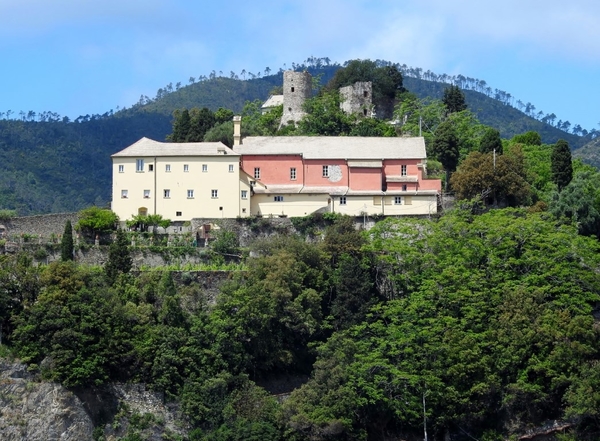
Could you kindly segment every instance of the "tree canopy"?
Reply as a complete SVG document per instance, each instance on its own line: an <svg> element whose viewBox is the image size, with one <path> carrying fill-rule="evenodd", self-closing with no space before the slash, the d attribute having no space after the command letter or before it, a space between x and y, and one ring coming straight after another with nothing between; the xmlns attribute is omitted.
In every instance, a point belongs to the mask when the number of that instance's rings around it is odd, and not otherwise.
<svg viewBox="0 0 600 441"><path fill-rule="evenodd" d="M446 107L447 111L450 113L455 113L460 112L467 109L466 99L464 93L457 85L451 85L444 89L442 101Z"/></svg>
<svg viewBox="0 0 600 441"><path fill-rule="evenodd" d="M561 139L557 141L552 152L551 161L552 178L554 183L557 185L559 191L565 188L571 181L573 176L572 159L570 148L567 142Z"/></svg>

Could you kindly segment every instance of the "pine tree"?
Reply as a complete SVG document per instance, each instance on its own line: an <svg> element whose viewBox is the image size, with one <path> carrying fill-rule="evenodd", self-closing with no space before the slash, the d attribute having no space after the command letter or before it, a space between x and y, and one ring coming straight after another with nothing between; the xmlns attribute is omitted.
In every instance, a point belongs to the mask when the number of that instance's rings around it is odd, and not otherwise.
<svg viewBox="0 0 600 441"><path fill-rule="evenodd" d="M557 186L560 193L571 181L573 177L572 158L570 148L567 141L561 139L557 141L551 155L551 166L552 180Z"/></svg>
<svg viewBox="0 0 600 441"><path fill-rule="evenodd" d="M132 260L129 249L127 237L124 231L119 228L117 231L115 241L109 246L108 259L105 265L105 272L108 279L111 284L115 282L119 274L123 273L124 274L130 272L132 265Z"/></svg>
<svg viewBox="0 0 600 441"><path fill-rule="evenodd" d="M458 86L452 85L445 89L442 100L448 111L448 113L454 113L462 111L467 109L467 106L464 93Z"/></svg>
<svg viewBox="0 0 600 441"><path fill-rule="evenodd" d="M74 244L73 240L72 225L70 221L71 220L67 220L64 231L61 241L61 261L72 261L74 252Z"/></svg>

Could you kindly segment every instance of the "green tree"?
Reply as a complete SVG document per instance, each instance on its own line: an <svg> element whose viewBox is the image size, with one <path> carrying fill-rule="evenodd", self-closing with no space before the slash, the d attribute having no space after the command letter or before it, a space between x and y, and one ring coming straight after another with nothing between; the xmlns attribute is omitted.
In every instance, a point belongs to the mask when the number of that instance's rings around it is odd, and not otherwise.
<svg viewBox="0 0 600 441"><path fill-rule="evenodd" d="M70 220L67 220L62 238L61 239L61 259L63 262L66 261L73 260L74 256L74 246L72 226Z"/></svg>
<svg viewBox="0 0 600 441"><path fill-rule="evenodd" d="M349 136L378 137L395 137L396 133L393 126L382 120L373 118L362 118L352 127L349 133Z"/></svg>
<svg viewBox="0 0 600 441"><path fill-rule="evenodd" d="M460 112L467 109L467 106L464 93L458 86L452 85L444 89L442 101L446 107L447 111L450 113L455 113Z"/></svg>
<svg viewBox="0 0 600 441"><path fill-rule="evenodd" d="M126 221L126 225L130 228L134 228L142 232L146 232L152 229L153 234L157 234L159 226L163 229L169 227L171 223L171 219L165 219L159 214L151 214L149 215L133 215L131 220Z"/></svg>
<svg viewBox="0 0 600 441"><path fill-rule="evenodd" d="M174 142L185 142L190 132L191 127L191 123L190 114L188 109L181 110L175 110L173 114L172 133L169 135L167 135L167 140Z"/></svg>
<svg viewBox="0 0 600 441"><path fill-rule="evenodd" d="M499 204L513 206L517 206L528 202L531 193L530 186L526 180L527 174L522 153L519 148L514 148L509 154L494 157L493 153L484 154L479 152L472 152L461 164L451 178L452 187L458 199L472 199L478 197L485 201L490 201L494 205Z"/></svg>
<svg viewBox="0 0 600 441"><path fill-rule="evenodd" d="M552 180L557 186L560 193L571 181L573 177L572 158L570 148L567 142L561 139L557 141L552 152L551 161Z"/></svg>
<svg viewBox="0 0 600 441"><path fill-rule="evenodd" d="M233 133L234 129L232 121L227 121L216 125L207 131L204 137L204 142L221 142L225 145L229 147L233 147Z"/></svg>
<svg viewBox="0 0 600 441"><path fill-rule="evenodd" d="M553 194L549 204L549 211L555 215L558 219L565 219L577 226L580 234L600 237L600 191L597 184L600 177L599 173L586 170L575 175L572 181L559 192L557 191Z"/></svg>
<svg viewBox="0 0 600 441"><path fill-rule="evenodd" d="M93 206L82 210L78 213L79 219L75 227L76 230L81 232L85 235L92 238L99 234L106 234L116 230L119 218L114 212L108 209L103 209L96 206Z"/></svg>
<svg viewBox="0 0 600 441"><path fill-rule="evenodd" d="M499 131L493 128L487 127L480 141L479 150L482 153L494 153L494 151L496 155L502 155L503 151L503 146Z"/></svg>
<svg viewBox="0 0 600 441"><path fill-rule="evenodd" d="M431 152L430 153L440 161L444 168L446 173L445 188L448 192L448 185L450 181L450 174L455 171L459 160L459 142L454 125L451 120L446 120L437 127L431 148Z"/></svg>
<svg viewBox="0 0 600 441"><path fill-rule="evenodd" d="M116 239L109 247L107 263L105 263L104 270L111 285L114 284L119 274L126 274L131 270L132 264L132 258L129 249L129 245L127 237L124 231L118 228L116 235Z"/></svg>
<svg viewBox="0 0 600 441"><path fill-rule="evenodd" d="M187 142L203 142L205 135L217 122L215 115L210 109L205 107L201 109L193 108L190 112L190 129L184 141Z"/></svg>
<svg viewBox="0 0 600 441"><path fill-rule="evenodd" d="M227 122L231 122L235 113L232 110L223 108L224 107L220 107L214 114L216 122L216 124L221 124Z"/></svg>
<svg viewBox="0 0 600 441"><path fill-rule="evenodd" d="M307 113L298 124L298 130L300 134L305 135L337 136L344 135L348 135L354 126L355 117L348 115L340 109L340 100L338 91L324 92L317 96L307 100L304 104L304 109Z"/></svg>
<svg viewBox="0 0 600 441"><path fill-rule="evenodd" d="M527 145L535 145L540 146L542 143L541 137L539 133L534 131L529 131L523 134L516 135L510 140L514 143L519 143Z"/></svg>

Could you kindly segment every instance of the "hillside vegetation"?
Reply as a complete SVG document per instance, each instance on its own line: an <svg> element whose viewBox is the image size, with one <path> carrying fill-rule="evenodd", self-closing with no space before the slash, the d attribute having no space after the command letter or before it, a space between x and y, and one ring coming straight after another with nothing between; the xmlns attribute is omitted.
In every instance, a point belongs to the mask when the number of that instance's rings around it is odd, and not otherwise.
<svg viewBox="0 0 600 441"><path fill-rule="evenodd" d="M185 439L194 440L350 440L415 439L422 435L425 416L430 439L505 439L555 420L571 430L574 439L597 439L600 380L600 331L592 313L600 300L600 250L597 239L579 235L575 226L558 223L553 215L508 208L477 215L477 205L468 204L438 219L385 219L368 232L356 231L352 220L341 216L324 219L308 218L295 223L299 230L325 239L307 242L301 236L287 235L253 243L246 271L234 273L213 304L203 294L201 285L185 272L177 285L170 270L130 274L128 262L122 263L130 239L117 240L105 268L90 267L69 261L34 267L26 255L0 256L0 320L3 342L27 364L31 372L82 391L111 382L141 382L164 395L166 402L177 402L192 429ZM281 403L263 387L280 378L307 379ZM100 437L120 416L107 413L94 432ZM127 439L140 439L134 428Z"/></svg>

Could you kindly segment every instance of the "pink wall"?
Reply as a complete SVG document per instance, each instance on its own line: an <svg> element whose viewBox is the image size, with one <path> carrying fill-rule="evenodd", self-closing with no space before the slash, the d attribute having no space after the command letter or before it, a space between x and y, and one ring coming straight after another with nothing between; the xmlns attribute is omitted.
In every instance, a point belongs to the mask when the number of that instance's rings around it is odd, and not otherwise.
<svg viewBox="0 0 600 441"><path fill-rule="evenodd" d="M324 159L322 160L305 160L304 168L305 184L307 186L348 186L348 168L344 160L332 160ZM323 165L332 166L339 166L341 170L341 179L337 181L331 179L323 176ZM329 175L333 175L333 172Z"/></svg>
<svg viewBox="0 0 600 441"><path fill-rule="evenodd" d="M387 190L390 191L402 191L404 184L406 187L406 191L416 191L418 188L419 184L416 182L388 182L387 185Z"/></svg>
<svg viewBox="0 0 600 441"><path fill-rule="evenodd" d="M391 191L399 191L406 185L407 191L426 190L432 190L441 191L441 181L437 179L426 180L422 176L422 170L418 165L422 161L418 159L395 160L384 160L382 177L382 169L376 168L349 168L345 160L341 159L337 160L305 160L299 155L251 155L245 154L242 158L242 169L251 176L254 176L254 168L259 167L261 171L260 182L269 185L300 185L320 187L348 186L353 190L371 190L380 191L386 175L401 176L401 165L407 165L407 176L417 176L419 182L393 182L387 183L387 189ZM337 180L331 178L323 177L323 165L332 166L338 166L341 173L341 179ZM290 171L292 167L296 167L296 181L290 179Z"/></svg>
<svg viewBox="0 0 600 441"><path fill-rule="evenodd" d="M408 159L404 160L398 159L389 159L384 161L384 165L383 166L385 175L401 175L401 165L407 165L407 175L412 176L417 176L422 180L422 170L416 165L422 162L418 159Z"/></svg>
<svg viewBox="0 0 600 441"><path fill-rule="evenodd" d="M364 168L352 167L350 170L350 188L353 190L367 190L382 191L382 174L380 168Z"/></svg>
<svg viewBox="0 0 600 441"><path fill-rule="evenodd" d="M261 172L260 182L269 185L290 185L303 183L303 167L301 155L281 155L277 156L271 155L244 155L242 159L242 169L248 174L253 177L255 167L259 167ZM290 168L296 167L296 181L290 179Z"/></svg>
<svg viewBox="0 0 600 441"><path fill-rule="evenodd" d="M424 179L420 181L418 190L435 190L439 192L441 192L441 180L439 179Z"/></svg>

